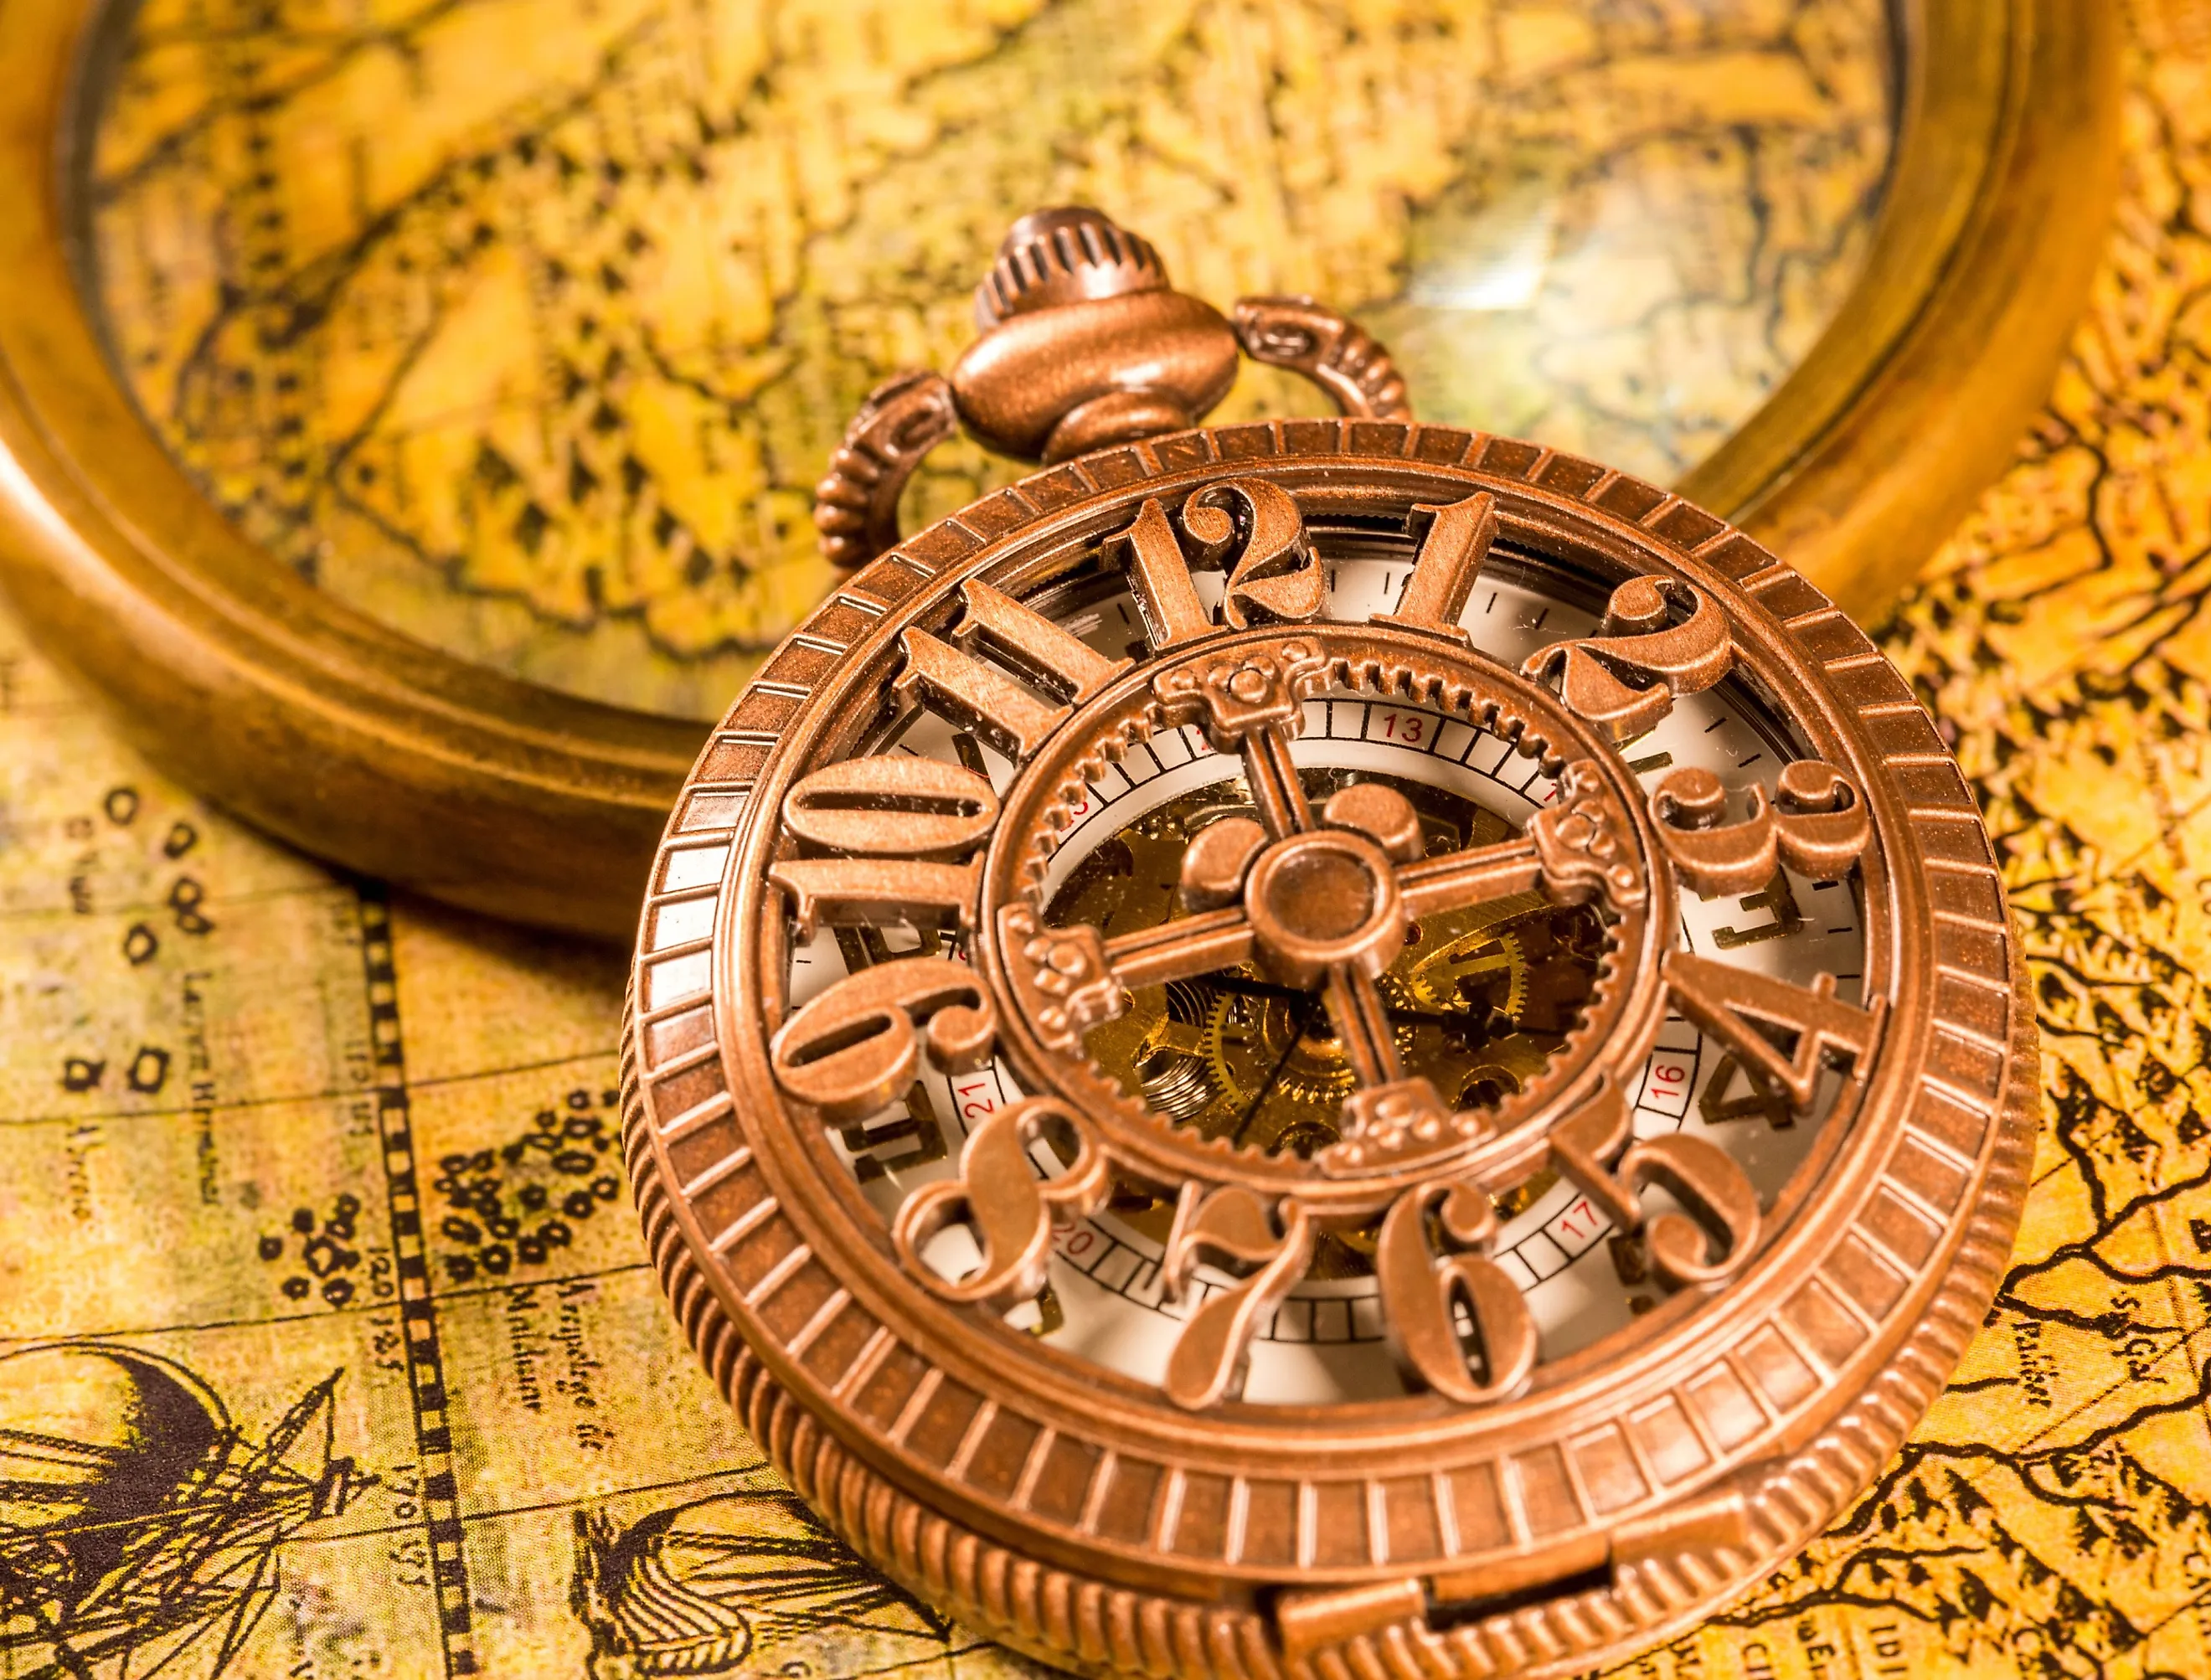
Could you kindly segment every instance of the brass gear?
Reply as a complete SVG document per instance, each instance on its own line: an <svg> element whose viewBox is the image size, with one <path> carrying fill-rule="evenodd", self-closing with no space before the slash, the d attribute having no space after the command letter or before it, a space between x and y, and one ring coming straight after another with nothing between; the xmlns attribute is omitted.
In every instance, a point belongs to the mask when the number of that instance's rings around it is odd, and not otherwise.
<svg viewBox="0 0 2211 1680"><path fill-rule="evenodd" d="M1356 1083L1316 998L1269 983L1249 966L1131 994L1126 1011L1089 1034L1087 1052L1121 1089L1178 1125L1267 1152L1307 1155L1336 1140L1341 1106ZM1606 941L1596 913L1529 893L1429 918L1380 980L1385 1004L1400 1016L1394 1029L1404 1065L1427 1077L1454 1107L1482 1106L1522 1089L1560 1044L1593 987ZM1087 921L1110 937L1159 925L1174 913L1181 859L1192 838L1216 820L1252 811L1241 778L1233 775L1155 807L1083 856L1051 898L1045 919L1055 925ZM1512 832L1504 819L1474 801L1423 782L1375 776L1412 798L1433 852L1487 844ZM1355 778L1348 769L1306 768L1302 776L1316 804Z"/></svg>

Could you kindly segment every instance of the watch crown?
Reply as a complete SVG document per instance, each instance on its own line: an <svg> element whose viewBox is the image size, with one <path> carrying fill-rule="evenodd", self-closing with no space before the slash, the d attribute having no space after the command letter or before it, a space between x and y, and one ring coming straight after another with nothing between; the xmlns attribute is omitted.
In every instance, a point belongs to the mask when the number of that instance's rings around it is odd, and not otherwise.
<svg viewBox="0 0 2211 1680"><path fill-rule="evenodd" d="M1031 213L1014 224L975 296L979 335L949 372L959 418L969 434L991 450L1021 458L1057 462L1097 448L1193 427L1227 391L1235 376L1239 345L1234 327L1208 303L1172 289L1155 248L1093 209L1065 207Z"/></svg>
<svg viewBox="0 0 2211 1680"><path fill-rule="evenodd" d="M1061 304L1167 288L1164 264L1148 240L1119 227L1100 211L1080 205L1033 211L1015 222L1001 244L993 266L976 290L975 314L978 329L987 331L1011 315Z"/></svg>
<svg viewBox="0 0 2211 1680"><path fill-rule="evenodd" d="M876 388L857 414L815 494L815 519L827 557L842 568L858 566L898 542L900 494L923 456L956 428L996 453L1046 464L1197 426L1233 385L1240 356L1296 372L1321 386L1344 415L1409 420L1403 383L1385 350L1353 321L1308 298L1243 298L1231 320L1202 300L1173 288L1156 248L1093 207L1063 206L1031 212L1013 223L973 294L978 336L942 376L912 370Z"/></svg>

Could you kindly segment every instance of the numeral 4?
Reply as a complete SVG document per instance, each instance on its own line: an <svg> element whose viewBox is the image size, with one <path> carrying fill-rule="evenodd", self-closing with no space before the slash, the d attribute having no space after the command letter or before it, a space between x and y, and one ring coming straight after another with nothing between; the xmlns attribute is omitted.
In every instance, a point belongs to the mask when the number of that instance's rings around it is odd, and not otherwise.
<svg viewBox="0 0 2211 1680"><path fill-rule="evenodd" d="M1885 1017L1885 1000L1877 998L1864 1009L1836 998L1834 976L1821 973L1808 988L1678 950L1664 957L1662 972L1675 1002L1691 1020L1721 1040L1750 1073L1787 1094L1796 1112L1810 1107L1821 1070L1837 1058L1847 1058L1857 1071L1867 1067ZM1787 1051L1776 1046L1775 1033L1792 1041Z"/></svg>

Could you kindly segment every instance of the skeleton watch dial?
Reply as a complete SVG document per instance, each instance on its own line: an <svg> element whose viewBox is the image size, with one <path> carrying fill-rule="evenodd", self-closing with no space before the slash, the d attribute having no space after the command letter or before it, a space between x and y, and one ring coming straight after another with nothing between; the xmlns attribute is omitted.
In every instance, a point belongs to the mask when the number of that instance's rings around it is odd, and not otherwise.
<svg viewBox="0 0 2211 1680"><path fill-rule="evenodd" d="M902 795L994 815L973 912L872 898L830 909L821 882L861 874L845 861L794 858L770 869L797 901L808 933L790 946L784 1081L825 1094L856 1021L885 974L955 961L997 974L1006 1050L966 1068L918 1061L909 1087L830 1135L917 1277L949 1298L995 1301L1047 1344L1204 1406L1224 1400L1316 1403L1527 1386L1534 1367L1622 1330L1677 1283L1612 1170L1567 1161L1519 1117L1569 1109L1575 1125L1606 1127L1603 1154L1643 1143L1651 1210L1696 1226L1692 1266L1724 1271L1850 1087L1877 1033L1878 1009L1860 1004L1866 944L1857 859L1871 835L1862 793L1800 749L1744 685L1720 679L1614 744L1521 672L1569 658L1602 621L1526 567L1480 579L1461 642L1374 625L1398 603L1409 567L1351 542L1335 562L1310 553L1311 616L1236 630L1221 623L1223 573L1187 579L1206 630L1155 647L1150 585L1066 592L1027 629L1067 635L1066 664L1095 670L1099 688L1050 750L1024 757L1005 724L927 688L870 741L887 838ZM1470 1186L1494 1230L1466 1252L1439 1371L1393 1327L1380 1234L1396 1204L1433 1181ZM1783 1010L1825 1010L1830 1037L1805 1052L1800 1101L1763 1033L1729 1025L1724 996L1675 999L1704 971L1651 961L1666 931L1675 950L1722 965ZM1051 1186L1100 1155L1113 1168L1023 1231L976 1191L960 1163L992 1123ZM1651 924L1650 877L1719 834L1742 850L1721 892L1687 895L1675 930ZM1213 1197L1223 1211L1255 1212L1282 1246L1263 1264L1204 1237ZM1782 861L1778 835L1826 832L1811 874ZM1427 1305L1439 1214L1410 1288ZM1262 507L1273 487L1228 479L1223 496ZM1733 806L1764 816L1692 829L1695 816ZM1209 1312L1237 1333L1183 1348ZM1808 791L1802 815L1778 782L1790 767Z"/></svg>
<svg viewBox="0 0 2211 1680"><path fill-rule="evenodd" d="M733 708L671 822L644 924L631 1025L630 1146L648 1230L675 1307L752 1428L852 1544L930 1599L1037 1655L1099 1674L1571 1673L1660 1636L1754 1578L1836 1508L1928 1402L1994 1283L2032 1126L2018 961L1986 841L1957 773L1902 682L1846 620L1741 534L1648 486L1529 446L1390 420L1193 431L1086 453L893 549L816 613Z"/></svg>

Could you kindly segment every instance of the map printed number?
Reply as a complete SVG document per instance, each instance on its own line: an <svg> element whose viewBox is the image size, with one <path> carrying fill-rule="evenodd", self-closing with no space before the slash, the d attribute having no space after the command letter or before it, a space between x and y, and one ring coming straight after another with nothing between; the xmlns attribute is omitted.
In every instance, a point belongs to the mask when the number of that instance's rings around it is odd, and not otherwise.
<svg viewBox="0 0 2211 1680"><path fill-rule="evenodd" d="M172 1052L166 1047L142 1044L124 1068L125 1086L136 1095L158 1095L166 1086L173 1062ZM98 1089L104 1082L109 1064L107 1058L65 1057L59 1084L65 1092L82 1094Z"/></svg>
<svg viewBox="0 0 2211 1680"><path fill-rule="evenodd" d="M164 901L172 912L175 926L188 936L203 936L213 930L214 923L202 912L204 893L200 882L188 876L178 878Z"/></svg>

